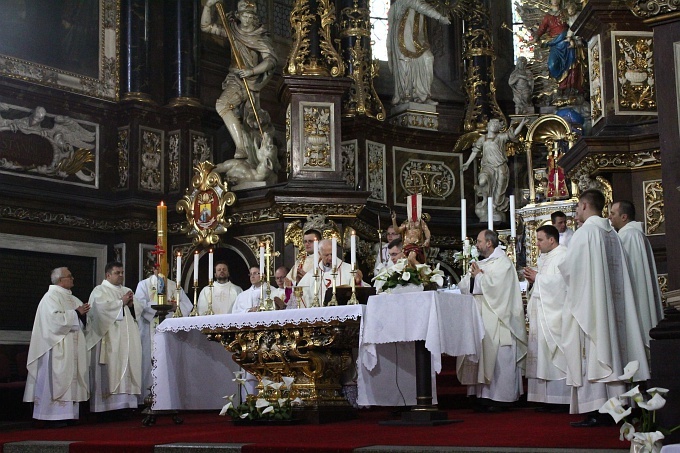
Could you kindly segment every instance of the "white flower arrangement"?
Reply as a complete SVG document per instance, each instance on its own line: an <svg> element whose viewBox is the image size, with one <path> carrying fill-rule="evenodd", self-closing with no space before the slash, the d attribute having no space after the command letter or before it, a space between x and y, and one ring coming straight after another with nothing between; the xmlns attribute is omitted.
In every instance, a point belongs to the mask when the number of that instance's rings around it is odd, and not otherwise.
<svg viewBox="0 0 680 453"><path fill-rule="evenodd" d="M271 399L259 398L254 395L247 394L245 401L234 406L234 399L235 395L230 395L223 397L229 401L222 409L219 415L223 416L228 415L235 420L291 420L293 415L292 411L292 407L303 403L299 397L291 400L290 393L294 379L293 377L282 376L282 382L275 382L268 379L262 379L262 383L266 394L271 394L275 399L272 403ZM245 385L244 372L240 371L234 373L236 377L232 380L240 385Z"/></svg>
<svg viewBox="0 0 680 453"><path fill-rule="evenodd" d="M655 411L663 408L666 402L664 395L668 394L668 389L658 387L650 388L645 392L652 396L646 400L638 385L626 392L610 399L599 409L599 413L609 413L616 423L623 421L620 431L620 441L626 440L642 446L642 451L658 451L658 444L666 435L680 429L680 425L667 429L657 426ZM624 374L619 376L619 380L631 382L639 367L639 361L631 361L624 369ZM632 407L624 408L626 399L635 402L642 412L640 418L634 418L630 422L626 419L632 414Z"/></svg>
<svg viewBox="0 0 680 453"><path fill-rule="evenodd" d="M434 283L439 287L443 286L444 280L444 272L439 268L439 263L433 268L426 264L418 264L413 267L405 257L397 261L394 265L382 269L373 279L377 287L383 291L391 289L398 286L417 285L426 285L430 283Z"/></svg>
<svg viewBox="0 0 680 453"><path fill-rule="evenodd" d="M475 245L470 245L469 242L463 246L463 250L459 252L454 252L454 264L462 263L463 259L467 259L468 263L474 262L478 261L479 257L479 251Z"/></svg>

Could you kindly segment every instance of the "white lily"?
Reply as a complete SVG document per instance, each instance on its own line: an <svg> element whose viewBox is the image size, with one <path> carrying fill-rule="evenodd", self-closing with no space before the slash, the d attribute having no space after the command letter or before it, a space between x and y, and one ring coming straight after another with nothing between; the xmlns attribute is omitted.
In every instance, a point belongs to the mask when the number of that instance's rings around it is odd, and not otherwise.
<svg viewBox="0 0 680 453"><path fill-rule="evenodd" d="M245 373L244 371L235 371L237 372L233 372L234 376L237 378L243 378Z"/></svg>
<svg viewBox="0 0 680 453"><path fill-rule="evenodd" d="M271 405L268 400L262 398L258 398L256 401L255 407L258 408L267 407Z"/></svg>
<svg viewBox="0 0 680 453"><path fill-rule="evenodd" d="M410 272L406 271L405 270L402 274L401 279L404 281L409 281L410 277L411 277Z"/></svg>
<svg viewBox="0 0 680 453"><path fill-rule="evenodd" d="M286 388L290 389L295 379L294 377L284 376L283 375L282 379Z"/></svg>
<svg viewBox="0 0 680 453"><path fill-rule="evenodd" d="M230 402L224 406L223 407L219 414L221 416L225 416L227 413L229 409L233 408L233 404L234 403Z"/></svg>
<svg viewBox="0 0 680 453"><path fill-rule="evenodd" d="M668 389L659 387L654 387L647 390L647 392L651 395L659 394L663 396L667 394L669 391Z"/></svg>
<svg viewBox="0 0 680 453"><path fill-rule="evenodd" d="M435 283L440 287L442 287L444 283L444 280L442 275L436 274L432 276L431 275L430 280Z"/></svg>
<svg viewBox="0 0 680 453"><path fill-rule="evenodd" d="M639 362L637 361L630 361L624 368L624 374L619 376L618 377L619 380L624 381L631 380L639 368Z"/></svg>
<svg viewBox="0 0 680 453"><path fill-rule="evenodd" d="M634 401L640 403L638 402L644 401L643 395L642 394L639 389L639 385L633 388L627 392L624 393L620 395L619 394L619 398L630 398Z"/></svg>
<svg viewBox="0 0 680 453"><path fill-rule="evenodd" d="M665 438L665 437L661 432L657 431L655 432L635 432L633 438L641 442L642 442L647 449L641 451L647 451L651 452L653 449L654 443Z"/></svg>
<svg viewBox="0 0 680 453"><path fill-rule="evenodd" d="M430 266L426 264L417 264L416 267L419 273L426 276L431 274L433 272Z"/></svg>
<svg viewBox="0 0 680 453"><path fill-rule="evenodd" d="M472 246L470 250L470 256L474 259L478 259L479 255L479 252L476 246Z"/></svg>
<svg viewBox="0 0 680 453"><path fill-rule="evenodd" d="M620 441L626 440L631 441L633 438L636 431L634 426L628 422L624 422L620 429Z"/></svg>
<svg viewBox="0 0 680 453"><path fill-rule="evenodd" d="M298 405L302 404L302 401L300 397L298 397L291 401L291 405Z"/></svg>
<svg viewBox="0 0 680 453"><path fill-rule="evenodd" d="M229 401L233 401L233 399L235 396L235 394L230 394L232 395L227 395L222 398L224 399L228 399Z"/></svg>
<svg viewBox="0 0 680 453"><path fill-rule="evenodd" d="M666 401L661 395L657 393L650 400L646 402L642 401L638 402L638 405L643 409L651 411L655 411L664 407L666 403Z"/></svg>
<svg viewBox="0 0 680 453"><path fill-rule="evenodd" d="M262 411L262 413L263 415L274 411L274 407L272 406L268 406L267 408Z"/></svg>
<svg viewBox="0 0 680 453"><path fill-rule="evenodd" d="M402 272L405 268L407 263L407 259L399 259L396 264L391 268L392 272Z"/></svg>
<svg viewBox="0 0 680 453"><path fill-rule="evenodd" d="M283 384L282 382L277 382L279 383L272 383L268 386L276 390L279 390Z"/></svg>
<svg viewBox="0 0 680 453"><path fill-rule="evenodd" d="M600 413L607 413L612 416L616 423L617 423L631 413L631 408L624 409L622 403L618 398L615 397L608 400L599 410Z"/></svg>
<svg viewBox="0 0 680 453"><path fill-rule="evenodd" d="M287 398L279 398L278 401L279 407L283 407L288 400L289 402L289 399Z"/></svg>
<svg viewBox="0 0 680 453"><path fill-rule="evenodd" d="M236 382L240 385L245 385L246 381L246 379L241 377L237 377L231 380L235 382Z"/></svg>
<svg viewBox="0 0 680 453"><path fill-rule="evenodd" d="M261 381L263 386L265 389L271 386L274 382L268 379L264 378Z"/></svg>

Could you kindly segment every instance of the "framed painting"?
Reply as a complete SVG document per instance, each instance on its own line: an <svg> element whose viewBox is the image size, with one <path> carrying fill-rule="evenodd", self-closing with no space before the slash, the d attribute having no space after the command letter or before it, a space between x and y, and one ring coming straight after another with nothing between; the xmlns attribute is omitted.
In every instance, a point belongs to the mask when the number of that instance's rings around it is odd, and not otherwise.
<svg viewBox="0 0 680 453"><path fill-rule="evenodd" d="M120 0L47 0L22 1L0 0L2 13L0 17L0 75L98 98L115 101L119 98Z"/></svg>

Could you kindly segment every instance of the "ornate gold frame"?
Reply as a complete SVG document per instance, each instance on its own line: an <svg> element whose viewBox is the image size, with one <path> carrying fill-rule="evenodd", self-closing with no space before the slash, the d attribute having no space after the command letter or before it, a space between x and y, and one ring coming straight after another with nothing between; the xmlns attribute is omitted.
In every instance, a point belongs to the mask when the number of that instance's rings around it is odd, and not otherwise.
<svg viewBox="0 0 680 453"><path fill-rule="evenodd" d="M225 233L234 222L232 218L225 218L226 207L234 204L236 200L236 195L229 191L228 183L223 182L219 174L214 170L215 165L208 161L204 161L194 167L195 173L191 182L193 190L187 189L184 197L176 204L177 212L186 214L187 224L183 225L182 232L193 238L193 244L197 246L201 244L208 246L216 244L219 240L219 235ZM206 199L203 205L208 213L203 219L202 214L201 197Z"/></svg>

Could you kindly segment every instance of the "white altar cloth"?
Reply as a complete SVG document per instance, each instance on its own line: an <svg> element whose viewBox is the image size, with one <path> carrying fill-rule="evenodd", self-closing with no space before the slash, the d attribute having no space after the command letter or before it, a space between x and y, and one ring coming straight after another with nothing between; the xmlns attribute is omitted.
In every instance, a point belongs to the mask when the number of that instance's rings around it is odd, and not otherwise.
<svg viewBox="0 0 680 453"><path fill-rule="evenodd" d="M226 403L223 396L238 393L238 385L232 381L234 377L233 373L241 368L232 360L231 355L220 343L208 341L206 336L201 333L201 329L259 327L278 325L298 325L304 323L343 321L361 318L366 307L362 305L343 306L232 314L176 318L168 318L156 328L154 340L154 355L155 363L152 370L154 401L152 408L156 410L201 410L220 409Z"/></svg>
<svg viewBox="0 0 680 453"><path fill-rule="evenodd" d="M425 346L431 353L433 403L436 403L435 373L441 372L441 353L453 356L468 355L476 362L484 333L484 326L473 296L437 291L425 291L395 295L370 296L361 328L358 364L358 404L393 406L416 404L414 341L425 340Z"/></svg>

